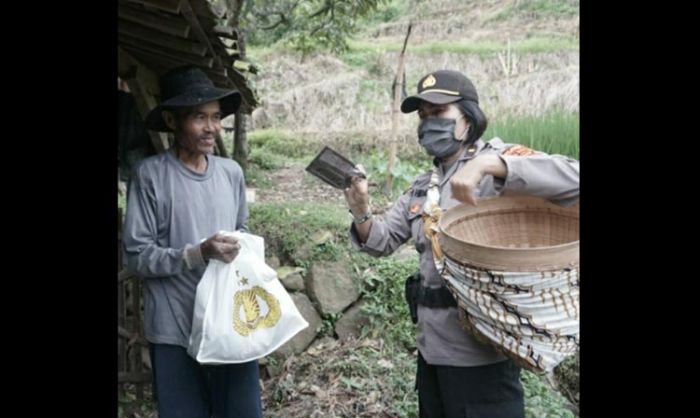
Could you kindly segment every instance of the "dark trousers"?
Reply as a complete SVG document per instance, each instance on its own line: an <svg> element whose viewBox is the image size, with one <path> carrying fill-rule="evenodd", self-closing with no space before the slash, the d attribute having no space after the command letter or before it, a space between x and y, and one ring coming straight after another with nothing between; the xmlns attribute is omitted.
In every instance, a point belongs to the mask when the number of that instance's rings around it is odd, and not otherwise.
<svg viewBox="0 0 700 418"><path fill-rule="evenodd" d="M257 361L238 364L207 366L201 365L188 355L186 349L177 345L151 344L150 349L154 379L154 393L157 401L159 418L262 418L262 410L259 380L259 373Z"/></svg>
<svg viewBox="0 0 700 418"><path fill-rule="evenodd" d="M420 418L524 418L524 408L523 389L519 379L520 369L510 360L484 366L470 367L438 366L427 364L419 352L418 361L417 378Z"/></svg>

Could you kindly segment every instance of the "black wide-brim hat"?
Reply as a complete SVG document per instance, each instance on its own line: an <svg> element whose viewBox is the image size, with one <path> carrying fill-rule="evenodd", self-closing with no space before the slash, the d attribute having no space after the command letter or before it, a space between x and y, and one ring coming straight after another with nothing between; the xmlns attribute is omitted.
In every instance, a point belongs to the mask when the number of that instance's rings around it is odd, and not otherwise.
<svg viewBox="0 0 700 418"><path fill-rule="evenodd" d="M166 125L162 115L163 110L172 110L200 105L217 100L220 104L221 116L223 118L236 112L240 106L241 96L237 90L231 90L215 87L213 83L200 68L190 66L186 66L173 69L164 75L160 81L160 88L162 100L160 104L149 112L145 120L146 129L162 132L171 132L172 130Z"/></svg>
<svg viewBox="0 0 700 418"><path fill-rule="evenodd" d="M440 70L426 75L419 80L417 87L417 94L404 99L401 105L401 111L404 113L409 113L417 110L421 102L424 101L437 105L452 103L462 100L469 100L478 103L479 101L477 92L472 82L463 74L457 71L449 70Z"/></svg>

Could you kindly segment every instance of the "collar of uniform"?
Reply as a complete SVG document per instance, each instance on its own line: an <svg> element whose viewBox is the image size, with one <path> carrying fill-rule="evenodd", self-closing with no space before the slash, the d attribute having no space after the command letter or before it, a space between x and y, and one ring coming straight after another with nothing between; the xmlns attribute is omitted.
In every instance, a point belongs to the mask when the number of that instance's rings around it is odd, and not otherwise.
<svg viewBox="0 0 700 418"><path fill-rule="evenodd" d="M486 143L480 139L478 140L468 146L459 157L458 161L465 161L473 158L477 154L485 147Z"/></svg>
<svg viewBox="0 0 700 418"><path fill-rule="evenodd" d="M486 143L480 139L479 139L473 143L463 150L460 156L457 161L464 161L472 158L482 150L486 145ZM442 164L436 156L433 160L433 165L437 166Z"/></svg>

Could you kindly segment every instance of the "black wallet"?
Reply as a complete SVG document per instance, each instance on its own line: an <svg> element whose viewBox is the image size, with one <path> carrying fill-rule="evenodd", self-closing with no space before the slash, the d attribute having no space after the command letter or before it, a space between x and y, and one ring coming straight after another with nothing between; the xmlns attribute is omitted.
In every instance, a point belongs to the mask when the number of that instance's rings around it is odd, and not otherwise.
<svg viewBox="0 0 700 418"><path fill-rule="evenodd" d="M305 170L333 187L341 189L349 188L352 176L356 176L366 178L364 174L358 170L352 162L345 157L330 148L326 145Z"/></svg>

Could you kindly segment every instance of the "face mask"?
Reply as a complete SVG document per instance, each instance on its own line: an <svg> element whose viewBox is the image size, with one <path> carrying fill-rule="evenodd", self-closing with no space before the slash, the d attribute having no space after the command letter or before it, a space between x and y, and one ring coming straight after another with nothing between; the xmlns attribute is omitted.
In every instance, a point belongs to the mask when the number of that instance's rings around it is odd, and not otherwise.
<svg viewBox="0 0 700 418"><path fill-rule="evenodd" d="M444 158L454 154L459 150L462 141L455 138L454 133L456 119L440 118L427 118L420 123L418 130L419 143L426 151L430 155L439 158Z"/></svg>

